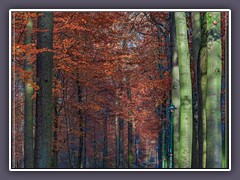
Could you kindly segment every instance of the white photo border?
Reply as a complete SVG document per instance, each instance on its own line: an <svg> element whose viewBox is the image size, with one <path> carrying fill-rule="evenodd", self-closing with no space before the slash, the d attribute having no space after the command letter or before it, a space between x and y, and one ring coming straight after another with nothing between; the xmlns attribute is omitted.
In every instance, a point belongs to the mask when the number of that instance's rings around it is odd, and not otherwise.
<svg viewBox="0 0 240 180"><path fill-rule="evenodd" d="M166 171L231 171L231 9L10 9L9 12L9 171L110 171ZM11 164L12 162L12 153L11 155L12 147L12 141L11 143L12 135L12 121L11 123L12 117L12 89L12 84L11 80L12 74L12 36L12 12L41 12L43 11L62 12L195 12L193 11L202 12L228 12L228 21L229 41L229 45L228 49L229 53L228 66L228 86L229 84L228 91L229 94L228 105L229 135L228 143L229 141L229 168L217 169L156 169L101 169L23 169L25 168L20 169L12 168Z"/></svg>

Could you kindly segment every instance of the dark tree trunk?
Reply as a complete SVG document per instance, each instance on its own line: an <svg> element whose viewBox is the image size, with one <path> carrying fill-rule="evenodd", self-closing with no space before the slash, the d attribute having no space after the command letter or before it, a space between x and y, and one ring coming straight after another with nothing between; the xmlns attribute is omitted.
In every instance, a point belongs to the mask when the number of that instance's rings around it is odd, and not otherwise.
<svg viewBox="0 0 240 180"><path fill-rule="evenodd" d="M37 94L36 103L36 132L35 155L35 168L51 168L51 154L52 132L52 87L53 65L53 52L49 51L53 49L53 12L44 12L38 19L38 30L45 30L43 31L39 31L37 35L37 49L45 48L49 50L46 51L37 53L37 79L39 88L40 88Z"/></svg>
<svg viewBox="0 0 240 180"><path fill-rule="evenodd" d="M120 118L119 121L119 168L124 168L124 123L123 119Z"/></svg>
<svg viewBox="0 0 240 180"><path fill-rule="evenodd" d="M83 118L81 110L79 108L78 112L79 120L79 142L78 157L78 168L81 168L82 163L83 159ZM78 103L82 103L82 91L81 86L80 86L78 81L75 83L77 83L78 93Z"/></svg>
<svg viewBox="0 0 240 180"><path fill-rule="evenodd" d="M199 158L200 158L199 153L199 135L198 137L199 131L199 113L198 108L199 100L199 88L200 88L199 84L200 80L199 71L199 56L201 45L201 27L200 12L193 12L191 13L192 31L192 39L193 57L194 61L195 79L193 87L193 97L196 97L194 98L193 99L194 104L193 111L194 109L193 118L194 119L193 126L193 144L192 163L192 168L198 168L200 167Z"/></svg>
<svg viewBox="0 0 240 180"><path fill-rule="evenodd" d="M104 127L104 140L103 155L103 168L108 168L107 163L108 165L107 161L108 155L108 146L107 131L108 115L108 111L106 110L105 109L104 114L105 118L104 116L104 122L103 127L104 125L103 129Z"/></svg>

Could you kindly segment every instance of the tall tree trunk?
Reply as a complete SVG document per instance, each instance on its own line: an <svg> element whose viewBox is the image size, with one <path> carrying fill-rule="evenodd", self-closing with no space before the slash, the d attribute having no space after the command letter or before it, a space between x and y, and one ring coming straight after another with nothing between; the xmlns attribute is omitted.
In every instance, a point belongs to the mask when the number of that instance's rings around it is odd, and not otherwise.
<svg viewBox="0 0 240 180"><path fill-rule="evenodd" d="M179 67L177 53L176 31L174 16L174 12L170 13L171 23L171 30L170 34L172 45L172 85L171 89L172 102L175 106L177 108L173 113L174 132L174 136L173 138L174 142L173 151L174 162L173 166L174 168L178 168L178 160L179 140L180 127L179 125L180 101L180 90L179 71Z"/></svg>
<svg viewBox="0 0 240 180"><path fill-rule="evenodd" d="M199 168L206 168L206 96L207 76L207 44L206 21L203 21L202 28L202 40L200 52L199 56L199 60L198 65L200 70L199 75L198 89L199 101L198 105L199 113Z"/></svg>
<svg viewBox="0 0 240 180"><path fill-rule="evenodd" d="M37 94L36 103L36 126L35 161L35 168L51 168L51 154L52 132L52 87L53 65L53 52L49 51L53 49L53 12L43 12L41 16L39 16L37 25L39 30L45 30L43 31L39 31L37 35L37 49L45 48L49 50L46 51L37 53L37 79L39 88L40 88Z"/></svg>
<svg viewBox="0 0 240 180"><path fill-rule="evenodd" d="M204 18L207 23L206 27L207 39L207 78L206 101L206 112L207 128L207 132L206 137L207 141L206 168L222 168L222 148L221 125L221 77L222 67L221 32L221 21L220 12L206 12Z"/></svg>
<svg viewBox="0 0 240 180"><path fill-rule="evenodd" d="M33 87L30 85L33 81L32 74L27 80L25 83L25 97L24 114L25 118L24 125L24 168L33 168L34 164L34 159L33 140L33 101L32 97L34 92ZM31 44L32 40L32 35L33 23L31 18L28 19L28 23L26 26L25 44L27 45ZM32 66L30 63L29 59L26 59L24 63L24 68L28 73L32 73ZM31 58L28 55L27 58Z"/></svg>
<svg viewBox="0 0 240 180"><path fill-rule="evenodd" d="M192 145L192 89L190 69L190 59L188 43L187 34L186 19L185 12L175 12L176 32L177 41L178 57L179 63L180 85L180 135L178 164L179 168L191 168Z"/></svg>
<svg viewBox="0 0 240 180"><path fill-rule="evenodd" d="M229 168L229 150L229 144L228 140L229 136L229 125L228 121L229 121L228 117L229 113L228 108L229 88L228 75L229 59L228 48L229 44L228 39L228 28L226 28L226 33L225 50L225 142L224 146L225 152L225 168ZM228 22L226 26L228 27ZM227 22L229 21L227 20L226 20Z"/></svg>
<svg viewBox="0 0 240 180"><path fill-rule="evenodd" d="M199 72L199 66L198 68L199 60L199 55L201 44L201 27L200 12L193 12L191 13L192 29L192 39L193 55L195 71L195 86L194 91L196 94L196 98L194 99L196 106L194 109L194 110L198 110L199 98L198 92ZM194 114L193 120L194 118L193 129L193 144L192 163L192 168L199 168L199 140L198 136L199 128L199 117L198 112L200 111L197 111L196 116L197 114L197 118L195 115L195 111L193 114Z"/></svg>

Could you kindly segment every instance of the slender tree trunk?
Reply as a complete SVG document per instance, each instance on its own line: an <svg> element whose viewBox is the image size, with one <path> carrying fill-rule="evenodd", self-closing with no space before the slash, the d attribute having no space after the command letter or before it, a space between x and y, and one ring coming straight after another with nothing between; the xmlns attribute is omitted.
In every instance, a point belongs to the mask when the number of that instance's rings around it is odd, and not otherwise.
<svg viewBox="0 0 240 180"><path fill-rule="evenodd" d="M207 37L207 78L206 101L206 110L207 128L207 132L206 137L207 141L206 168L222 168L222 148L221 125L221 77L222 67L221 36L221 23L220 12L207 12L204 17L207 22L207 31L206 29Z"/></svg>
<svg viewBox="0 0 240 180"><path fill-rule="evenodd" d="M200 52L199 56L199 60L198 65L200 70L199 75L198 89L199 101L198 105L199 113L199 168L206 168L206 96L207 76L207 46L206 27L206 21L204 21L202 25L203 32L202 35L202 40Z"/></svg>
<svg viewBox="0 0 240 180"><path fill-rule="evenodd" d="M27 80L27 82L25 82L25 99L24 114L25 118L24 127L24 168L33 168L34 164L34 159L33 140L33 101L32 97L34 92L33 88L31 85L31 84L33 81L32 74ZM29 18L26 27L25 44L27 45L31 44L32 40L32 33L33 23L31 18ZM32 66L29 61L28 59L26 61L25 59L24 66L25 70L29 73L32 73ZM28 56L27 56L27 58L31 58Z"/></svg>
<svg viewBox="0 0 240 180"><path fill-rule="evenodd" d="M165 125L166 127L166 122L163 122L162 125L162 168L167 168L167 159L166 150L167 152L166 147L166 130Z"/></svg>
<svg viewBox="0 0 240 180"><path fill-rule="evenodd" d="M87 132L87 123L86 119L84 119L83 124L84 129L83 134L84 134L83 137L83 168L87 168L87 144L86 140Z"/></svg>
<svg viewBox="0 0 240 180"><path fill-rule="evenodd" d="M81 110L79 108L78 112L79 120L79 141L78 156L78 168L81 168L82 163L83 159L83 118ZM81 86L80 86L78 81L75 83L77 83L78 97L78 103L82 103L82 91Z"/></svg>
<svg viewBox="0 0 240 180"><path fill-rule="evenodd" d="M157 168L162 168L162 139L161 126L160 129L158 133L158 142L157 155L158 159L157 164L158 162Z"/></svg>
<svg viewBox="0 0 240 180"><path fill-rule="evenodd" d="M96 150L96 128L94 123L94 143L93 141L94 145L93 143L94 158L94 168L97 168L97 163Z"/></svg>
<svg viewBox="0 0 240 180"><path fill-rule="evenodd" d="M174 13L170 13L171 23L171 30L170 34L172 45L172 85L171 89L172 89L171 93L172 98L172 102L175 106L177 108L173 113L174 132L174 136L173 138L174 142L173 151L174 162L173 165L174 168L178 168L178 158L179 142L180 138L179 140L180 127L179 125L180 101L180 90L179 71L179 67L177 55L177 51L176 32L174 16Z"/></svg>
<svg viewBox="0 0 240 180"><path fill-rule="evenodd" d="M229 148L229 144L228 140L229 136L229 125L228 120L229 122L228 115L229 115L228 106L229 90L228 73L229 62L228 45L229 47L228 38L228 28L226 28L226 33L225 50L225 142L224 146L225 152L225 168L229 168ZM228 27L228 23L226 26ZM229 21L227 20L226 20L227 22Z"/></svg>
<svg viewBox="0 0 240 180"><path fill-rule="evenodd" d="M124 168L124 123L123 119L120 118L119 121L119 168Z"/></svg>
<svg viewBox="0 0 240 180"><path fill-rule="evenodd" d="M106 109L104 112L104 122L103 124L104 128L103 126L104 130L104 140L103 155L103 168L108 168L107 164L108 165L107 159L108 157L108 146L107 131L108 116L108 112Z"/></svg>
<svg viewBox="0 0 240 180"><path fill-rule="evenodd" d="M133 146L133 120L131 117L128 122L128 168L132 168L134 161L132 148ZM130 84L130 80L128 76L127 79L127 85L128 83L127 94L128 100L130 101L132 100L131 93ZM130 109L128 114L131 116L132 114L132 110Z"/></svg>
<svg viewBox="0 0 240 180"><path fill-rule="evenodd" d="M40 88L37 94L36 105L36 126L35 161L35 168L51 168L51 155L52 133L52 87L53 65L53 53L49 51L53 49L53 12L44 12L38 19L38 29L43 31L39 31L37 35L37 49L46 48L50 50L46 51L37 53L37 79L39 88Z"/></svg>
<svg viewBox="0 0 240 180"><path fill-rule="evenodd" d="M192 29L192 39L193 55L195 70L195 86L194 90L196 93L196 99L194 100L197 107L193 109L198 109L199 101L198 89L199 75L199 66L198 68L199 61L199 54L201 46L201 27L200 12L193 12L191 13ZM193 135L193 145L192 164L192 168L199 168L199 138L198 134L199 130L199 119L198 110L197 115L197 117L195 117L195 113L194 111Z"/></svg>
<svg viewBox="0 0 240 180"><path fill-rule="evenodd" d="M178 162L179 168L191 168L192 146L192 87L191 83L190 64L190 59L188 43L186 21L185 12L175 12L176 32L177 41L178 57L179 63L180 85L180 100L181 104L180 105L180 134L179 153Z"/></svg>
<svg viewBox="0 0 240 180"><path fill-rule="evenodd" d="M133 140L132 135L133 135L132 131L133 127L132 126L132 122L128 122L128 168L132 168L134 159L133 158L133 154L132 150L133 144Z"/></svg>
<svg viewBox="0 0 240 180"><path fill-rule="evenodd" d="M115 161L116 165L116 168L119 168L120 166L120 151L119 136L119 120L117 115L115 118L115 129L116 143L116 147L115 152L116 150L116 154L115 158L117 159L115 159L116 163Z"/></svg>
<svg viewBox="0 0 240 180"><path fill-rule="evenodd" d="M139 148L140 138L137 132L136 131L135 138L135 154L136 152L135 161L135 167L138 168L139 166L139 161L138 163L139 157Z"/></svg>
<svg viewBox="0 0 240 180"><path fill-rule="evenodd" d="M52 166L53 168L57 168L58 164L58 151L57 147L58 139L58 132L57 134L58 126L58 117L59 115L57 107L57 97L54 97L54 116L55 114L54 118L55 116L53 123L54 130L53 135L53 149L52 162Z"/></svg>

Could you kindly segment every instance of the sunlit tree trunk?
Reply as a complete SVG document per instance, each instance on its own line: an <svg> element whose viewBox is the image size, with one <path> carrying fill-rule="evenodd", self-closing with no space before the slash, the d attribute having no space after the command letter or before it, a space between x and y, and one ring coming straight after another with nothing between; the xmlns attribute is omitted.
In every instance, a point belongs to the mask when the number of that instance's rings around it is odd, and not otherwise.
<svg viewBox="0 0 240 180"><path fill-rule="evenodd" d="M39 31L37 35L37 49L45 48L49 50L37 53L37 79L39 88L40 88L37 94L36 103L36 132L35 155L35 168L51 168L51 155L52 133L52 87L53 65L53 52L49 51L53 49L53 12L44 12L39 16L37 25L39 30L45 30L43 31Z"/></svg>
<svg viewBox="0 0 240 180"><path fill-rule="evenodd" d="M177 55L177 50L176 33L174 15L173 11L171 14L170 12L171 24L171 29L170 34L172 46L172 85L171 89L172 102L175 106L177 108L173 113L174 134L173 136L174 143L173 150L174 166L172 167L177 168L178 168L178 160L179 140L179 134L180 129L179 122L180 102L180 94L179 67Z"/></svg>
<svg viewBox="0 0 240 180"><path fill-rule="evenodd" d="M33 140L33 97L34 90L31 84L33 81L32 74L31 74L25 83L25 97L24 114L25 118L24 125L24 168L33 168L34 164L34 159ZM32 43L32 35L33 23L31 18L29 18L26 26L25 45L28 45ZM26 59L24 63L24 69L29 73L33 73L32 63L31 65L29 59ZM30 58L29 54L28 56L27 54L27 58Z"/></svg>
<svg viewBox="0 0 240 180"><path fill-rule="evenodd" d="M204 17L207 24L205 33L207 34L207 77L206 100L206 110L207 130L206 137L207 141L206 162L206 168L222 168L222 148L221 125L221 83L222 61L221 38L221 21L220 12L207 12Z"/></svg>
<svg viewBox="0 0 240 180"><path fill-rule="evenodd" d="M178 165L179 168L191 168L192 146L192 87L191 83L190 64L190 59L188 43L186 21L185 12L175 12L176 31L177 45L179 65L180 83L180 135Z"/></svg>
<svg viewBox="0 0 240 180"><path fill-rule="evenodd" d="M196 92L196 97L195 101L198 108L199 100L198 89L199 89L198 85L199 81L199 54L201 46L201 27L200 12L193 12L191 13L192 29L192 41L193 55L195 71L195 85L194 92ZM192 163L192 168L199 168L199 123L199 118L198 111L197 113L198 117L195 117L195 112L193 119L194 119L193 126L193 144Z"/></svg>

